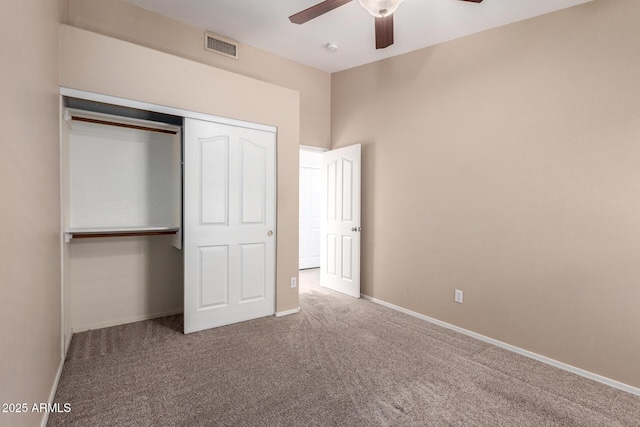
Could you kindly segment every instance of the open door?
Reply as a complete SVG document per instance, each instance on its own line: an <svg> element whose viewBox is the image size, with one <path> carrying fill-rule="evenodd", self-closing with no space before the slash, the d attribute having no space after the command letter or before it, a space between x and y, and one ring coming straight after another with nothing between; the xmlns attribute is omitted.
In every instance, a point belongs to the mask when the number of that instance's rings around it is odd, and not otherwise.
<svg viewBox="0 0 640 427"><path fill-rule="evenodd" d="M323 205L321 221L321 286L355 297L360 299L360 237L361 227L360 223L361 211L361 145L357 144L323 153L322 169L323 177Z"/></svg>
<svg viewBox="0 0 640 427"><path fill-rule="evenodd" d="M271 132L187 118L185 122L184 173L184 330L187 333L275 314L275 133Z"/></svg>

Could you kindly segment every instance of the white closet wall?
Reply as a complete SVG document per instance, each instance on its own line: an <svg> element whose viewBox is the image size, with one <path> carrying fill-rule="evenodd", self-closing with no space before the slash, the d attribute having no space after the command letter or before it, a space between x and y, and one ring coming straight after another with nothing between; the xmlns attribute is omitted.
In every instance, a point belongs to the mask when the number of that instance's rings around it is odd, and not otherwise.
<svg viewBox="0 0 640 427"><path fill-rule="evenodd" d="M171 236L149 236L147 237L124 237L77 239L68 244L70 252L69 268L70 280L70 304L69 309L72 331L77 332L120 324L183 312L183 263L182 252L173 246Z"/></svg>
<svg viewBox="0 0 640 427"><path fill-rule="evenodd" d="M125 227L151 225L173 225L175 221L175 195L173 191L173 153L174 135L162 133L81 122L73 122L70 137L70 162L71 166L70 187L70 228L93 227Z"/></svg>

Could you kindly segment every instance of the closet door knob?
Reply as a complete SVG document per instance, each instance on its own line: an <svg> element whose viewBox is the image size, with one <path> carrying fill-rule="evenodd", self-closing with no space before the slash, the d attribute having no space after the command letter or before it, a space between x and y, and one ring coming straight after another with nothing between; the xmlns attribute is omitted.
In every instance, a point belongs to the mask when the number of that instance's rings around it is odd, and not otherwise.
<svg viewBox="0 0 640 427"><path fill-rule="evenodd" d="M267 232L267 236L271 237L273 235L273 231L271 230L270 230Z"/></svg>

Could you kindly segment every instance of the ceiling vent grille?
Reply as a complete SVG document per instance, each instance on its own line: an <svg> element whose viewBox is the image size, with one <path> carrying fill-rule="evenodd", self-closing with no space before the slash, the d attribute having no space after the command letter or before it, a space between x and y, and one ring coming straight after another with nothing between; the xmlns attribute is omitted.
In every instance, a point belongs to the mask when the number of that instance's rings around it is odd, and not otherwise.
<svg viewBox="0 0 640 427"><path fill-rule="evenodd" d="M237 43L233 40L214 34L205 32L205 50L214 52L231 58L238 59L238 47Z"/></svg>

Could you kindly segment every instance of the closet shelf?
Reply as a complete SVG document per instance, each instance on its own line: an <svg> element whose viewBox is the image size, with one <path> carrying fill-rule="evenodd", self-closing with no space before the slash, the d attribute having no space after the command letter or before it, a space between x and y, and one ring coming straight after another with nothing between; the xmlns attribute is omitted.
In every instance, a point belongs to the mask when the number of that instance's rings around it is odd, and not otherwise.
<svg viewBox="0 0 640 427"><path fill-rule="evenodd" d="M164 227L144 226L134 227L93 227L71 228L65 230L65 241L68 242L73 238L85 238L108 237L144 236L157 235L169 235L178 233L180 231L180 227L170 226L172 227Z"/></svg>

